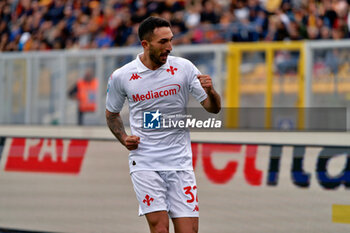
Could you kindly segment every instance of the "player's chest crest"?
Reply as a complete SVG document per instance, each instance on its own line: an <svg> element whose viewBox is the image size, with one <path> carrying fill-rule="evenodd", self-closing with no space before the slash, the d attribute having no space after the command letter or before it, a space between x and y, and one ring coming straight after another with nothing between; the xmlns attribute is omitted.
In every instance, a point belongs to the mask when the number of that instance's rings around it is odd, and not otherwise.
<svg viewBox="0 0 350 233"><path fill-rule="evenodd" d="M167 70L166 68L166 73L167 71L170 75L174 76L175 74L178 70L178 68L173 66L170 66Z"/></svg>

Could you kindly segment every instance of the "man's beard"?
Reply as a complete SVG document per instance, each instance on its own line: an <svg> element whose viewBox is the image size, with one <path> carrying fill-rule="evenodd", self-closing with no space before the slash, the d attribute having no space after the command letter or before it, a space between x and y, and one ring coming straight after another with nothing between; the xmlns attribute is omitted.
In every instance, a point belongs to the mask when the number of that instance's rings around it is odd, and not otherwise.
<svg viewBox="0 0 350 233"><path fill-rule="evenodd" d="M164 63L159 59L160 58L155 55L156 54L150 53L150 58L154 63L158 65L161 65L166 64Z"/></svg>
<svg viewBox="0 0 350 233"><path fill-rule="evenodd" d="M166 63L166 60L165 62L161 61L160 56L164 55L166 54L160 54L159 56L155 55L157 54L154 49L151 48L150 51L149 56L150 54L150 59L156 64L160 66ZM170 53L166 53L167 56Z"/></svg>

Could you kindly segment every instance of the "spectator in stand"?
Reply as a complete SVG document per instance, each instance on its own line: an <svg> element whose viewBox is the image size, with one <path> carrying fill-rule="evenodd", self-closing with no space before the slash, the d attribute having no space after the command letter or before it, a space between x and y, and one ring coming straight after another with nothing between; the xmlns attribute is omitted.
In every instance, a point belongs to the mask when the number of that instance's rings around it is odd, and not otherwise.
<svg viewBox="0 0 350 233"><path fill-rule="evenodd" d="M202 4L203 6L200 16L200 20L202 23L217 24L219 21L219 16L215 11L215 3L211 0L204 0Z"/></svg>
<svg viewBox="0 0 350 233"><path fill-rule="evenodd" d="M349 0L282 0L276 1L264 0L223 0L219 1L209 0L186 1L180 0L167 0L163 1L155 0L95 0L91 1L75 0L1 0L0 5L0 51L23 51L61 49L82 49L139 45L136 28L141 21L150 15L157 15L166 18L174 24L174 44L193 43L221 43L233 40L238 41L272 41L277 40L324 39L328 27L330 39L340 39L349 38L350 19L349 14Z"/></svg>
<svg viewBox="0 0 350 233"><path fill-rule="evenodd" d="M98 88L98 82L97 78L94 77L93 69L89 68L88 67L85 72L84 76L78 80L76 84L71 88L68 94L70 98L76 99L78 102L78 125L82 125L86 122L84 122L84 118L85 114L95 112L96 110L97 104L96 99L96 95Z"/></svg>

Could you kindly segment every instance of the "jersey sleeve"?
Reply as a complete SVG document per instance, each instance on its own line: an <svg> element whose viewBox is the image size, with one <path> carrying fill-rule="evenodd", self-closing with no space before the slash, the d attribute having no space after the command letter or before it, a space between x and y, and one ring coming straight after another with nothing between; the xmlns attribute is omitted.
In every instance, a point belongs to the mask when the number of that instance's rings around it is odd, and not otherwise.
<svg viewBox="0 0 350 233"><path fill-rule="evenodd" d="M200 83L199 79L198 79L197 75L201 74L201 73L196 66L189 62L190 68L189 66L190 71L189 90L193 97L199 102L201 102L207 98L207 95Z"/></svg>
<svg viewBox="0 0 350 233"><path fill-rule="evenodd" d="M122 85L121 78L120 76L115 73L113 73L110 77L108 83L107 89L106 104L106 109L111 112L118 113L121 111L125 101L126 95L126 94Z"/></svg>

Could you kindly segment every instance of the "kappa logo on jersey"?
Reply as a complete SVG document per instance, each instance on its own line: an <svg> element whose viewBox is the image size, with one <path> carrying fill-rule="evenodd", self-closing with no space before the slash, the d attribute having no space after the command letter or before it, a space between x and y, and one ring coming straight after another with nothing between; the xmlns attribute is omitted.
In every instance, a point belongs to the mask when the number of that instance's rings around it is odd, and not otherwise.
<svg viewBox="0 0 350 233"><path fill-rule="evenodd" d="M10 147L7 158L7 161L5 165L5 171L41 172L58 173L64 173L79 174L82 163L88 144L88 140L73 140L51 139L39 139L17 138L13 138Z"/></svg>
<svg viewBox="0 0 350 233"><path fill-rule="evenodd" d="M147 204L147 206L150 206L152 204L150 203L154 201L154 198L150 197L148 194L145 196L145 200L144 198L143 203Z"/></svg>
<svg viewBox="0 0 350 233"><path fill-rule="evenodd" d="M171 73L173 76L175 74L175 70L176 71L179 69L172 67L174 66L170 66L170 69L167 69L166 71Z"/></svg>
<svg viewBox="0 0 350 233"><path fill-rule="evenodd" d="M160 114L158 109L157 111L154 111L144 112L143 125L145 129L157 129L161 128L161 112Z"/></svg>
<svg viewBox="0 0 350 233"><path fill-rule="evenodd" d="M132 74L131 79L130 77L129 81L134 80L136 80L140 78L141 80L142 77L135 73L136 74Z"/></svg>
<svg viewBox="0 0 350 233"><path fill-rule="evenodd" d="M178 84L168 84L170 85L163 86L147 92L146 94L138 94L132 95L133 101L135 102L153 99L175 95L179 93L181 88L182 87Z"/></svg>

